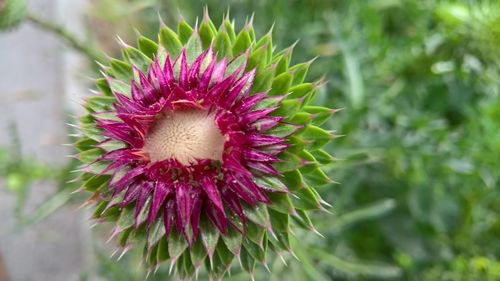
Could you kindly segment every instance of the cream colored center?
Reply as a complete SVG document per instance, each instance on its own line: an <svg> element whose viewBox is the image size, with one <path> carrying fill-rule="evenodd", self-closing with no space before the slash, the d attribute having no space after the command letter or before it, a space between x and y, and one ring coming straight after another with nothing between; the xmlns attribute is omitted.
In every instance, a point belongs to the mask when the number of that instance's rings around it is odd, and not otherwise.
<svg viewBox="0 0 500 281"><path fill-rule="evenodd" d="M187 110L167 113L160 118L149 133L144 146L144 151L148 153L151 161L154 162L174 158L184 166L201 159L222 160L225 138L220 132L214 120L214 114L210 114L205 110Z"/></svg>

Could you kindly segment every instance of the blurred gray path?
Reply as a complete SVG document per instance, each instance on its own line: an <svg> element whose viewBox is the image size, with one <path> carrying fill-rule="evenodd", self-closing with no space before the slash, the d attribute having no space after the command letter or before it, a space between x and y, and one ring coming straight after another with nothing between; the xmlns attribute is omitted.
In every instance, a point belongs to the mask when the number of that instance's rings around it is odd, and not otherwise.
<svg viewBox="0 0 500 281"><path fill-rule="evenodd" d="M0 145L7 145L11 139L9 127L14 123L19 133L23 155L35 158L49 165L64 165L68 151L62 144L67 143L65 125L65 116L69 106L69 100L77 100L82 91L81 78L85 75L76 75L82 67L82 59L70 51L54 36L38 29L29 23L25 23L9 33L0 33ZM13 213L15 197L5 191L3 179L0 179L0 253L3 257L10 281L65 281L78 280L80 274L87 266L87 248L84 244L87 228L83 213L77 212L75 207L64 208L37 225L21 231L13 231L14 222ZM65 24L71 29L78 31L81 17L85 11L82 6L86 0L31 0L30 10L42 17ZM54 190L54 184L49 182L36 183L32 188L28 202L28 210L33 209Z"/></svg>

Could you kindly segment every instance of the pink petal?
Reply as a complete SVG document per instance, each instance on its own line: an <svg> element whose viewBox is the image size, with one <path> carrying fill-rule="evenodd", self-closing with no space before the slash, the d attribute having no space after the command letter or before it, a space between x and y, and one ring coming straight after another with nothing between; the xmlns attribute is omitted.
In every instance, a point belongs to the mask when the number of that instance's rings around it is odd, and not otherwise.
<svg viewBox="0 0 500 281"><path fill-rule="evenodd" d="M269 154L270 155L277 155L282 152L288 149L291 145L289 144L277 144L275 145L269 146L265 148L265 152Z"/></svg>
<svg viewBox="0 0 500 281"><path fill-rule="evenodd" d="M149 181L147 182L146 182L142 185L140 193L136 201L134 217L135 221L135 226L136 228L143 222L139 221L138 222L138 217L142 210L154 187L154 183Z"/></svg>
<svg viewBox="0 0 500 281"><path fill-rule="evenodd" d="M231 211L233 211L240 219L243 223L244 223L246 219L244 214L243 211L239 197L226 186L222 190L222 197Z"/></svg>
<svg viewBox="0 0 500 281"><path fill-rule="evenodd" d="M139 87L135 81L131 81L131 93L133 100L144 105L145 97L142 88Z"/></svg>
<svg viewBox="0 0 500 281"><path fill-rule="evenodd" d="M264 173L275 175L279 175L280 173L271 165L267 163L257 162L247 162L246 165L251 168Z"/></svg>
<svg viewBox="0 0 500 281"><path fill-rule="evenodd" d="M149 215L148 216L148 224L151 225L156 218L157 215L162 205L166 198L172 191L171 187L166 184L165 182L159 181L156 185L154 189L153 197Z"/></svg>
<svg viewBox="0 0 500 281"><path fill-rule="evenodd" d="M126 185L130 183L134 178L144 173L145 169L145 167L143 166L139 166L135 168L134 168L128 172L116 182L111 182L110 185L112 187Z"/></svg>
<svg viewBox="0 0 500 281"><path fill-rule="evenodd" d="M249 177L236 174L233 179L235 179L237 184L238 184L245 189L245 192L251 194L252 197L256 199L256 200L267 204L271 203L269 199L265 194Z"/></svg>
<svg viewBox="0 0 500 281"><path fill-rule="evenodd" d="M148 128L136 120L133 115L127 114L118 114L118 117L134 131L134 135L138 135L142 138L140 139L145 139L146 132Z"/></svg>
<svg viewBox="0 0 500 281"><path fill-rule="evenodd" d="M186 183L182 182L178 182L174 184L176 197L177 213L179 217L183 230L186 231L189 224L191 214L192 206L190 190L192 188Z"/></svg>
<svg viewBox="0 0 500 281"><path fill-rule="evenodd" d="M117 99L124 107L128 112L136 112L141 111L146 109L142 106L142 105L131 100L127 97L125 95L118 93L113 94L115 95Z"/></svg>
<svg viewBox="0 0 500 281"><path fill-rule="evenodd" d="M184 90L188 90L188 67L186 55L186 51L187 50L183 49L180 56L180 66L179 79L179 83L180 87L184 89Z"/></svg>
<svg viewBox="0 0 500 281"><path fill-rule="evenodd" d="M224 57L215 67L213 71L212 78L212 79L215 85L219 83L224 79L225 73L227 66L226 58Z"/></svg>
<svg viewBox="0 0 500 281"><path fill-rule="evenodd" d="M174 79L174 74L173 67L170 56L167 54L166 60L164 65L163 72L165 79L166 80L168 84L172 84L175 78Z"/></svg>
<svg viewBox="0 0 500 281"><path fill-rule="evenodd" d="M244 124L249 124L254 122L264 117L275 110L276 110L277 107L273 107L271 108L267 108L253 111L246 113L241 116L240 117L240 122Z"/></svg>
<svg viewBox="0 0 500 281"><path fill-rule="evenodd" d="M199 80L199 74L201 67L201 66L204 61L206 56L207 56L207 52L203 52L202 54L197 57L191 66L188 76L189 87L190 89L194 88L197 84Z"/></svg>
<svg viewBox="0 0 500 281"><path fill-rule="evenodd" d="M220 211L224 212L224 208L223 207L222 202L219 191L216 185L213 180L209 177L203 177L200 179L200 183L203 190L207 196L214 205L215 207L219 208Z"/></svg>
<svg viewBox="0 0 500 281"><path fill-rule="evenodd" d="M231 86L233 84L236 77L232 75L228 77L221 82L216 84L215 85L214 87L210 89L206 96L207 100L214 101L219 101L223 96L223 95Z"/></svg>
<svg viewBox="0 0 500 281"><path fill-rule="evenodd" d="M241 174L247 175L251 175L249 171L241 164L241 161L237 160L233 155L229 155L224 158L223 164L223 168L226 170L240 173Z"/></svg>
<svg viewBox="0 0 500 281"><path fill-rule="evenodd" d="M142 186L142 182L137 182L135 183L130 185L125 193L123 200L120 204L120 208L121 206L122 208L133 202L137 200L137 198L140 194L140 193Z"/></svg>
<svg viewBox="0 0 500 281"><path fill-rule="evenodd" d="M224 212L220 211L217 207L215 207L211 201L206 201L205 204L205 211L207 215L208 218L212 221L222 234L225 234L227 230L227 219Z"/></svg>
<svg viewBox="0 0 500 281"><path fill-rule="evenodd" d="M202 200L201 196L197 195L193 197L192 211L191 218L191 224L193 235L193 240L194 238L195 240L198 235L199 231L199 226L201 211L203 201Z"/></svg>
<svg viewBox="0 0 500 281"><path fill-rule="evenodd" d="M251 128L252 127L256 130L262 132L264 132L272 128L281 122L284 118L282 117L267 116L258 120L251 124Z"/></svg>
<svg viewBox="0 0 500 281"><path fill-rule="evenodd" d="M207 91L210 84L211 79L214 69L216 62L217 62L216 57L213 56L213 53L212 53L207 57L212 57L212 59L202 75L202 76L199 82L198 87L200 91L205 92Z"/></svg>
<svg viewBox="0 0 500 281"><path fill-rule="evenodd" d="M100 173L99 175L103 175L108 173L109 172L117 169L121 167L129 164L129 161L123 161L125 160L118 161L116 160L113 162ZM87 165L90 166L91 166L91 164ZM85 170L85 168L81 169L84 170Z"/></svg>
<svg viewBox="0 0 500 281"><path fill-rule="evenodd" d="M161 68L159 63L158 58L155 58L154 65L152 66L153 74L158 83L158 87L163 96L164 93L169 91L170 88L169 85L171 81L169 81L164 73Z"/></svg>
<svg viewBox="0 0 500 281"><path fill-rule="evenodd" d="M278 162L281 161L277 158L269 154L259 151L251 149L246 149L243 154L245 159L248 161L263 162Z"/></svg>
<svg viewBox="0 0 500 281"><path fill-rule="evenodd" d="M240 100L235 106L235 111L239 113L244 113L251 109L261 101L265 99L267 97L267 93L258 93L251 96L245 97Z"/></svg>
<svg viewBox="0 0 500 281"><path fill-rule="evenodd" d="M240 95L245 96L246 96L247 92L251 85L255 74L255 70L250 71L252 72L247 73L237 81L233 87L227 92L226 93L224 97L221 101L225 106L226 108L230 108Z"/></svg>
<svg viewBox="0 0 500 281"><path fill-rule="evenodd" d="M164 221L165 232L165 236L167 236L168 237L171 232L172 228L173 228L174 222L176 219L175 205L175 201L173 200L167 200L164 207L163 217Z"/></svg>
<svg viewBox="0 0 500 281"><path fill-rule="evenodd" d="M272 145L280 144L280 143L284 142L284 139L280 137L273 136L260 134L250 134L247 138L248 144L253 147L258 147Z"/></svg>
<svg viewBox="0 0 500 281"><path fill-rule="evenodd" d="M243 200L249 204L254 205L257 200L253 194L253 191L251 190L246 186L242 184L238 181L231 175L227 175L228 182L227 183L228 188L230 189L236 194Z"/></svg>

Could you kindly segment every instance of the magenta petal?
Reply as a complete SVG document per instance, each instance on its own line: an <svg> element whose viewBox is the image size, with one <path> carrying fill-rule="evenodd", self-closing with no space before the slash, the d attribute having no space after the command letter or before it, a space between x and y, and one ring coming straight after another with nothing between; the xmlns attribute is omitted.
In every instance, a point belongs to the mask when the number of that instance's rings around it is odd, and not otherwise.
<svg viewBox="0 0 500 281"><path fill-rule="evenodd" d="M178 212L177 202L174 206L177 213L175 217L175 221L176 229L178 233L179 234L183 234L186 238L186 234L187 226L184 225L181 217L179 213Z"/></svg>
<svg viewBox="0 0 500 281"><path fill-rule="evenodd" d="M256 199L254 195L253 197L253 192L246 186L237 181L232 175L227 175L225 176L229 179L228 180L227 186L244 201L251 205L255 205Z"/></svg>
<svg viewBox="0 0 500 281"><path fill-rule="evenodd" d="M288 149L291 145L289 144L275 144L277 145L267 146L264 151L270 155L277 155L282 152Z"/></svg>
<svg viewBox="0 0 500 281"><path fill-rule="evenodd" d="M164 171L165 166L164 165L161 161L156 161L158 162L151 163L148 168L147 171L147 176L150 180L159 182L156 184L160 185L160 184L169 189L172 183L169 180L168 175L170 175L170 173L166 174ZM155 190L158 188L156 186Z"/></svg>
<svg viewBox="0 0 500 281"><path fill-rule="evenodd" d="M213 58L212 59L202 75L198 85L199 90L204 92L207 91L210 84L211 79L213 71L217 61L216 58L217 57L212 57L212 55L212 53L211 53L207 56L210 57L211 57Z"/></svg>
<svg viewBox="0 0 500 281"><path fill-rule="evenodd" d="M243 84L243 88L241 90L241 97L247 97L249 94L251 90L255 76L256 72L256 69L252 69L250 72L246 73L243 77L248 77L247 81Z"/></svg>
<svg viewBox="0 0 500 281"><path fill-rule="evenodd" d="M273 107L271 108L267 108L253 111L243 114L240 118L240 122L244 124L247 124L252 123L264 117L275 110L276 110L277 107Z"/></svg>
<svg viewBox="0 0 500 281"><path fill-rule="evenodd" d="M141 105L131 100L127 97L124 95L119 93L115 93L115 95L117 99L124 107L128 112L135 112L145 110L145 108Z"/></svg>
<svg viewBox="0 0 500 281"><path fill-rule="evenodd" d="M174 223L176 219L175 205L175 201L173 200L167 200L167 201L164 208L163 216L165 231L165 236L169 236L173 227Z"/></svg>
<svg viewBox="0 0 500 281"><path fill-rule="evenodd" d="M129 110L128 109L124 109L126 108L120 104L114 103L113 106L115 109L116 113L129 113ZM95 113L94 115L96 115Z"/></svg>
<svg viewBox="0 0 500 281"><path fill-rule="evenodd" d="M141 139L144 139L147 130L146 126L145 126L137 121L137 120L133 118L133 115L125 114L118 114L118 117L133 130L134 135L139 135Z"/></svg>
<svg viewBox="0 0 500 281"><path fill-rule="evenodd" d="M251 126L256 130L262 132L264 132L272 128L281 122L284 118L282 117L267 116L254 122Z"/></svg>
<svg viewBox="0 0 500 281"><path fill-rule="evenodd" d="M176 85L174 85L170 94L172 99L175 100L188 100L189 98L185 90L183 90L180 86Z"/></svg>
<svg viewBox="0 0 500 281"><path fill-rule="evenodd" d="M227 134L231 136L228 136L232 139L237 135L243 135L245 134L239 130L241 130L239 125L237 121L238 117L232 113L230 112L222 112L217 114L215 120L222 134Z"/></svg>
<svg viewBox="0 0 500 281"><path fill-rule="evenodd" d="M196 58L191 67L189 71L188 76L189 88L191 89L196 86L198 82L199 74L201 67L201 66L204 61L206 56L207 56L207 52L204 52Z"/></svg>
<svg viewBox="0 0 500 281"><path fill-rule="evenodd" d="M139 87L136 82L132 80L131 83L131 93L133 100L142 104L143 106L144 104L144 99L145 97L142 88Z"/></svg>
<svg viewBox="0 0 500 281"><path fill-rule="evenodd" d="M234 177L239 185L245 189L247 193L252 194L250 195L258 201L268 204L272 203L269 199L261 189L248 177L240 175L235 175Z"/></svg>
<svg viewBox="0 0 500 281"><path fill-rule="evenodd" d="M235 77L234 76L230 76L225 79L221 82L217 84L207 93L206 98L209 100L217 101L222 98L223 98L223 95L229 88L234 82Z"/></svg>
<svg viewBox="0 0 500 281"><path fill-rule="evenodd" d="M139 70L135 68L139 78L139 80L145 100L150 104L151 104L155 103L158 97L157 97L155 93L156 91L154 87L149 81L144 74Z"/></svg>
<svg viewBox="0 0 500 281"><path fill-rule="evenodd" d="M135 221L135 226L136 228L143 222L139 221L138 222L138 217L142 210L154 187L154 183L150 181L146 182L142 185L140 193L136 201L134 217Z"/></svg>
<svg viewBox="0 0 500 281"><path fill-rule="evenodd" d="M247 162L246 165L251 168L258 171L269 174L275 175L279 175L280 173L271 165L267 163L257 162Z"/></svg>
<svg viewBox="0 0 500 281"><path fill-rule="evenodd" d="M192 188L186 183L182 182L178 182L174 184L176 196L177 213L179 217L183 230L186 231L189 224L191 214L192 206L190 190Z"/></svg>
<svg viewBox="0 0 500 281"><path fill-rule="evenodd" d="M171 84L174 80L174 74L173 67L170 56L167 54L164 66L163 71L164 76L167 82L167 83Z"/></svg>
<svg viewBox="0 0 500 281"><path fill-rule="evenodd" d="M121 203L120 202L120 207L122 207L122 208L135 201L140 194L141 189L142 185L142 182L136 182L138 183L131 184L128 188Z"/></svg>
<svg viewBox="0 0 500 281"><path fill-rule="evenodd" d="M250 87L253 81L254 76L255 74L255 70L252 70L252 71L246 74L238 80L232 88L228 91L224 97L221 102L226 106L224 107L232 107L233 103L237 100L237 98L241 95L245 96L247 91Z"/></svg>
<svg viewBox="0 0 500 281"><path fill-rule="evenodd" d="M194 238L195 240L198 235L199 231L199 225L201 213L202 205L203 202L201 196L197 195L193 197L192 211L191 218L191 224L193 236L193 240Z"/></svg>
<svg viewBox="0 0 500 281"><path fill-rule="evenodd" d="M248 139L248 144L253 147L257 147L280 144L285 141L284 140L283 138L274 136L258 134L252 134L248 136L247 141Z"/></svg>
<svg viewBox="0 0 500 281"><path fill-rule="evenodd" d="M179 60L180 65L179 78L179 83L180 87L184 89L184 90L188 90L188 67L186 55L186 51L187 50L183 49L180 56L180 62Z"/></svg>
<svg viewBox="0 0 500 281"><path fill-rule="evenodd" d="M104 169L99 175L103 175L108 173L109 172L117 169L122 167L123 166L127 165L129 162L130 161L125 161L121 160L123 161L115 161L113 162ZM89 164L88 167L89 167L93 164ZM85 170L85 168L81 169L84 170Z"/></svg>
<svg viewBox="0 0 500 281"><path fill-rule="evenodd" d="M98 160L102 160L111 161L116 160L122 158L129 158L130 153L129 150L131 149L127 148L121 148L123 149L118 149L107 153L98 158Z"/></svg>
<svg viewBox="0 0 500 281"><path fill-rule="evenodd" d="M208 177L202 177L200 181L203 190L209 199L213 204L215 207L219 208L220 211L224 212L224 209L222 203L221 197L216 185L212 179Z"/></svg>
<svg viewBox="0 0 500 281"><path fill-rule="evenodd" d="M128 143L134 147L141 146L142 144L141 140L135 135L133 130L125 123L114 122L110 122L98 121L97 124L100 127L105 130L102 134L106 136L115 139Z"/></svg>
<svg viewBox="0 0 500 281"><path fill-rule="evenodd" d="M224 169L246 175L250 175L250 172L242 165L240 161L236 160L234 156L233 158L233 155L229 155L229 156L224 157L223 165Z"/></svg>
<svg viewBox="0 0 500 281"><path fill-rule="evenodd" d="M215 67L212 74L212 79L215 84L217 84L221 82L224 78L226 69L227 69L227 64L225 56Z"/></svg>
<svg viewBox="0 0 500 281"><path fill-rule="evenodd" d="M248 161L265 162L277 162L281 161L277 158L269 154L259 151L251 149L246 149L243 154L245 159Z"/></svg>
<svg viewBox="0 0 500 281"><path fill-rule="evenodd" d="M169 83L172 81L169 81L167 77L162 70L159 63L158 58L155 58L154 65L152 66L153 72L154 75L158 83L159 88L162 95L169 90Z"/></svg>
<svg viewBox="0 0 500 281"><path fill-rule="evenodd" d="M112 197L116 197L120 195L124 189L125 190L128 186L129 188L129 185L120 185L122 186L118 186L113 189L113 192Z"/></svg>
<svg viewBox="0 0 500 281"><path fill-rule="evenodd" d="M143 156L139 152L139 150L126 148L123 148L109 152L98 158L94 163L102 160L107 161L113 161L103 172L103 174L111 170L127 164L133 161L142 160Z"/></svg>
<svg viewBox="0 0 500 281"><path fill-rule="evenodd" d="M129 171L122 177L116 182L111 181L110 186L112 187L126 185L130 183L134 178L144 173L146 167L140 166L137 167Z"/></svg>
<svg viewBox="0 0 500 281"><path fill-rule="evenodd" d="M244 113L251 109L255 106L261 101L265 99L267 97L267 93L258 93L251 96L245 97L240 100L236 105L235 107L235 111L239 113Z"/></svg>
<svg viewBox="0 0 500 281"><path fill-rule="evenodd" d="M167 196L171 193L172 189L165 183L161 181L159 181L156 185L154 190L152 202L149 215L148 218L148 224L151 225L156 219L156 217L161 207Z"/></svg>
<svg viewBox="0 0 500 281"><path fill-rule="evenodd" d="M153 113L154 114L142 113L131 114L127 113L121 113L117 114L118 119L119 118L126 124L137 132L145 132L148 127L156 120L156 112L149 110L145 110L145 111Z"/></svg>
<svg viewBox="0 0 500 281"><path fill-rule="evenodd" d="M222 190L222 196L224 201L232 212L234 212L240 219L244 224L246 219L245 217L241 203L239 197L226 186Z"/></svg>
<svg viewBox="0 0 500 281"><path fill-rule="evenodd" d="M206 206L205 210L208 217L215 225L223 235L227 232L227 219L224 212L221 211L216 207L209 201L207 201L205 206Z"/></svg>

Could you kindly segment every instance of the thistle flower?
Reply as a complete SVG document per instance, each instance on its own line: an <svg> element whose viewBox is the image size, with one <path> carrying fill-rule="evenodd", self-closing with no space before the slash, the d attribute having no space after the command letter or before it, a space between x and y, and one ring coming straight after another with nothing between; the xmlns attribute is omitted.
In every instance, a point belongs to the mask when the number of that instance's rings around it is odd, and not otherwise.
<svg viewBox="0 0 500 281"><path fill-rule="evenodd" d="M322 82L303 83L311 62L290 65L293 46L275 54L273 50L271 32L256 40L251 19L239 33L235 33L233 22L226 17L218 30L205 12L203 22L193 28L182 20L176 32L162 24L158 43L140 35L137 49L121 41L123 59L110 59L109 65L102 67L103 78L97 80L98 93L84 103L88 113L80 118L82 136L76 144L80 158L85 164L82 169L83 189L93 193L88 202L96 204L94 218L100 222L111 221L116 223L111 238L116 237L124 254L135 244L144 244L144 262L152 270L162 262L169 260L181 277L191 277L203 264L211 276L222 277L236 256L244 269L251 273L257 263L265 263L267 251L290 251L290 224L314 231L307 211L321 209L323 202L314 188L331 182L320 167L333 159L322 149L332 138L332 134L318 127L330 117L334 110L310 104Z"/></svg>

